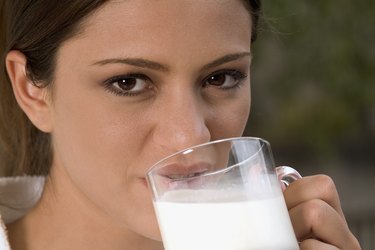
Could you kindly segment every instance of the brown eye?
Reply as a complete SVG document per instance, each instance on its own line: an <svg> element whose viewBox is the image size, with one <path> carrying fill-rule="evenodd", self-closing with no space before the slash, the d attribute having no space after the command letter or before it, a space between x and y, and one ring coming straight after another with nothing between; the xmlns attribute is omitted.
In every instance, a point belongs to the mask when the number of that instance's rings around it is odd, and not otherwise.
<svg viewBox="0 0 375 250"><path fill-rule="evenodd" d="M118 81L113 83L114 86L123 90L128 91L132 90L133 88L137 86L137 83L138 79L134 78L123 78L125 79L118 80Z"/></svg>
<svg viewBox="0 0 375 250"><path fill-rule="evenodd" d="M224 74L219 74L211 76L210 76L208 80L207 78L207 84L213 85L215 86L219 86L223 85L226 81L227 76Z"/></svg>
<svg viewBox="0 0 375 250"><path fill-rule="evenodd" d="M152 84L150 80L147 76L138 74L130 74L132 75L118 76L109 79L104 82L105 86L105 88L111 92L115 93L117 95L126 95L124 96L136 95L140 94L146 91L151 88Z"/></svg>
<svg viewBox="0 0 375 250"><path fill-rule="evenodd" d="M228 70L226 71L222 71L216 72L207 77L204 83L204 87L212 86L217 87L223 89L230 89L239 85L243 79L247 77L246 75L236 70Z"/></svg>

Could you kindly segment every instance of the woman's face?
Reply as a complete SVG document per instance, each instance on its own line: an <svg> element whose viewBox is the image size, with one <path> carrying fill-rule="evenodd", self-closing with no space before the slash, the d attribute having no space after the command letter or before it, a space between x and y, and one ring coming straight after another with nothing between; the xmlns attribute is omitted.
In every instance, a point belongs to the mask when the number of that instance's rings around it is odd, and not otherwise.
<svg viewBox="0 0 375 250"><path fill-rule="evenodd" d="M155 239L159 237L150 194L145 179L146 172L156 161L178 150L197 144L221 138L240 136L244 129L248 116L250 104L250 49L251 23L249 14L240 0L168 1L129 0L125 1L111 1L92 15L85 23L82 32L62 45L57 56L52 108L54 161L51 173L61 173L51 178L58 178L66 185L71 185L90 202L122 226L132 231Z"/></svg>

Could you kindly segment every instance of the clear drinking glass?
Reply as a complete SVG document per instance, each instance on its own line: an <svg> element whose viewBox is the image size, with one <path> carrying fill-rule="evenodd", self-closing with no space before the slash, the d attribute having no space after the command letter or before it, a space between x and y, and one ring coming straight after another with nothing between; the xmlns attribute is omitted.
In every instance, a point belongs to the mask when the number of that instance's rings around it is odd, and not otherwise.
<svg viewBox="0 0 375 250"><path fill-rule="evenodd" d="M255 249L290 250L299 249L282 193L282 185L300 177L296 171L288 167L279 168L277 175L269 143L259 138L242 137L215 141L185 149L161 160L152 167L147 174L147 179L153 195L153 201L165 249L170 250L246 250Z"/></svg>

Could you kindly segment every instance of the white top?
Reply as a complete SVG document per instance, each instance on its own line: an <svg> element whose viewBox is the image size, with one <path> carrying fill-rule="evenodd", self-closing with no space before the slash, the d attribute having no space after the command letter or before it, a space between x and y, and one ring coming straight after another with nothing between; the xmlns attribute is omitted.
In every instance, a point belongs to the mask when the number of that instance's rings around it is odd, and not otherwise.
<svg viewBox="0 0 375 250"><path fill-rule="evenodd" d="M7 235L5 225L14 221L20 218L28 212L36 203L40 199L44 186L45 177L37 176L33 177L27 176L17 177L4 177L0 178L0 250L11 250L7 239Z"/></svg>

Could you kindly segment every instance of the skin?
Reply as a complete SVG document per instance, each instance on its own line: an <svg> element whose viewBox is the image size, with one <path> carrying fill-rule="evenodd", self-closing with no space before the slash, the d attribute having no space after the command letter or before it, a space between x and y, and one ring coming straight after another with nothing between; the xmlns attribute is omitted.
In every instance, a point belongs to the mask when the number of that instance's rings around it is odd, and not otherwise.
<svg viewBox="0 0 375 250"><path fill-rule="evenodd" d="M243 133L250 109L250 56L251 22L249 14L240 1L226 0L182 1L166 1L129 0L125 1L111 1L88 18L80 35L67 41L59 48L52 92L34 87L25 75L25 57L19 51L11 51L7 57L7 67L17 101L33 123L41 130L51 133L53 140L54 161L41 200L25 217L8 226L10 239L13 249L149 249L163 249L151 201L150 193L144 178L149 167L160 159L183 148L217 139L239 136ZM318 189L327 177L318 176L305 178L292 184L284 193L298 238L302 241L302 248L311 249L311 244L324 244L329 247L320 249L357 249L356 241L347 228L334 186ZM136 80L130 96L123 96L124 91L119 91L113 77L136 74L132 79L127 76L128 88Z"/></svg>

